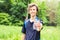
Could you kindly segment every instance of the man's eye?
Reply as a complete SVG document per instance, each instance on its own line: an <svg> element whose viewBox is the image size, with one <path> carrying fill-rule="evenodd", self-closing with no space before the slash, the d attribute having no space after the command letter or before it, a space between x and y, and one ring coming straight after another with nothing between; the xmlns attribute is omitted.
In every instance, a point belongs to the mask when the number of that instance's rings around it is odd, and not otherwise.
<svg viewBox="0 0 60 40"><path fill-rule="evenodd" d="M34 8L33 10L35 10Z"/></svg>
<svg viewBox="0 0 60 40"><path fill-rule="evenodd" d="M30 10L32 10L31 8Z"/></svg>

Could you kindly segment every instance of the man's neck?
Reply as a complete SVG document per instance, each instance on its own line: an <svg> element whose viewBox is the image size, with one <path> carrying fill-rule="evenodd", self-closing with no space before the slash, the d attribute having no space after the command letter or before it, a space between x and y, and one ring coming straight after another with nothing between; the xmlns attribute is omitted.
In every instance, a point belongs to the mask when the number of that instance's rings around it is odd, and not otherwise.
<svg viewBox="0 0 60 40"><path fill-rule="evenodd" d="M31 16L30 19L33 20L37 17L35 16Z"/></svg>
<svg viewBox="0 0 60 40"><path fill-rule="evenodd" d="M31 15L30 20L31 22L35 22L34 21L36 17L37 16L33 16L33 18Z"/></svg>

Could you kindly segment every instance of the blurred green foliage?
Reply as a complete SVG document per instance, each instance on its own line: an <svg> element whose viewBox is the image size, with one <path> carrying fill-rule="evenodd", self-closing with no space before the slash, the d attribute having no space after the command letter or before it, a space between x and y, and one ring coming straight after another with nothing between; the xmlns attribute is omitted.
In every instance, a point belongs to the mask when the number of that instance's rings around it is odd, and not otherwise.
<svg viewBox="0 0 60 40"><path fill-rule="evenodd" d="M0 18L1 21L0 24L5 24L5 25L15 25L15 26L21 26L23 24L23 22L25 20L26 14L27 13L27 5L28 5L28 3L30 3L30 0L0 0L0 15L5 17L2 17ZM5 14L5 16L3 15L3 13ZM9 16L7 18L5 16ZM2 13L2 12L4 12ZM5 19L7 19L5 20ZM2 18L2 19L1 19ZM4 19L3 19L4 18ZM4 21L3 21L4 20Z"/></svg>
<svg viewBox="0 0 60 40"><path fill-rule="evenodd" d="M38 3L39 10L38 15L38 17L42 19L43 23L43 24L48 23L48 21L46 17L47 13L46 11L48 7L46 6L45 2L41 2L43 3Z"/></svg>
<svg viewBox="0 0 60 40"><path fill-rule="evenodd" d="M0 13L0 24L9 25L12 23L10 21L14 18L11 17L9 17L11 16L7 14L9 13Z"/></svg>
<svg viewBox="0 0 60 40"><path fill-rule="evenodd" d="M9 15L8 13L0 13L0 24L3 25L1 24L8 25L12 25L19 26L23 25L23 22L20 20L14 19L14 17Z"/></svg>
<svg viewBox="0 0 60 40"><path fill-rule="evenodd" d="M49 10L48 5L47 7L46 2L42 1L44 2L40 2L39 0L38 1L36 0L0 0L0 16L1 14L0 18L1 16L0 21L1 21L0 24L9 25L13 25L18 26L23 25L23 21L25 20L27 13L27 7L29 3L33 3L33 2L37 4L39 9L37 16L41 19L42 19L44 25L46 25L46 23L49 23L49 18L47 18L47 10ZM58 26L60 23L60 5L59 5L56 11L56 18L54 19L57 19L53 21L55 21L54 24L55 22ZM5 17L6 15L8 17ZM2 15L3 17L1 17ZM60 4L60 3L59 2L59 4ZM5 16L4 16L4 15L5 15Z"/></svg>
<svg viewBox="0 0 60 40"><path fill-rule="evenodd" d="M58 7L56 11L56 16L55 20L58 26L60 26L60 1L58 4Z"/></svg>

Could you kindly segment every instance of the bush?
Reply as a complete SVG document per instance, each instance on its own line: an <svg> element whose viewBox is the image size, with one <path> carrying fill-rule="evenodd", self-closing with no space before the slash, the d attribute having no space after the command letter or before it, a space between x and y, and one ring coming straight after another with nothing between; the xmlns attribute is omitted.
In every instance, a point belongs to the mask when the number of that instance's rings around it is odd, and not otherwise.
<svg viewBox="0 0 60 40"><path fill-rule="evenodd" d="M25 13L26 9L26 5L23 3L21 2L15 5L12 5L11 9L10 10L10 14L13 15L14 15L14 17L18 19L23 19L21 18L25 15L22 15Z"/></svg>
<svg viewBox="0 0 60 40"><path fill-rule="evenodd" d="M12 25L17 26L22 26L23 25L23 21L22 20L18 20L16 19L12 21Z"/></svg>
<svg viewBox="0 0 60 40"><path fill-rule="evenodd" d="M48 21L46 17L47 13L46 11L48 7L46 6L45 2L41 2L43 3L38 3L39 10L38 15L38 17L42 19L43 21L43 23L45 26L47 22L48 24Z"/></svg>
<svg viewBox="0 0 60 40"><path fill-rule="evenodd" d="M23 21L16 19L12 16L11 16L7 13L0 13L0 24L8 25L12 25L19 26L23 25Z"/></svg>
<svg viewBox="0 0 60 40"><path fill-rule="evenodd" d="M0 24L9 25L11 25L11 21L10 23L12 17L10 17L10 15L6 13L0 13Z"/></svg>

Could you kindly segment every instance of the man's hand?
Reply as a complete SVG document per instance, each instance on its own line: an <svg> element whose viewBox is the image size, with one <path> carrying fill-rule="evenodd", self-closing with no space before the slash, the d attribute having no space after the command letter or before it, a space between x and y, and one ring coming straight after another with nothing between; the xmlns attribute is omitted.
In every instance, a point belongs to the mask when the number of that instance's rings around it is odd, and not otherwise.
<svg viewBox="0 0 60 40"><path fill-rule="evenodd" d="M36 23L35 24L35 25L37 29L37 31L41 31L42 25L42 23L38 22Z"/></svg>

